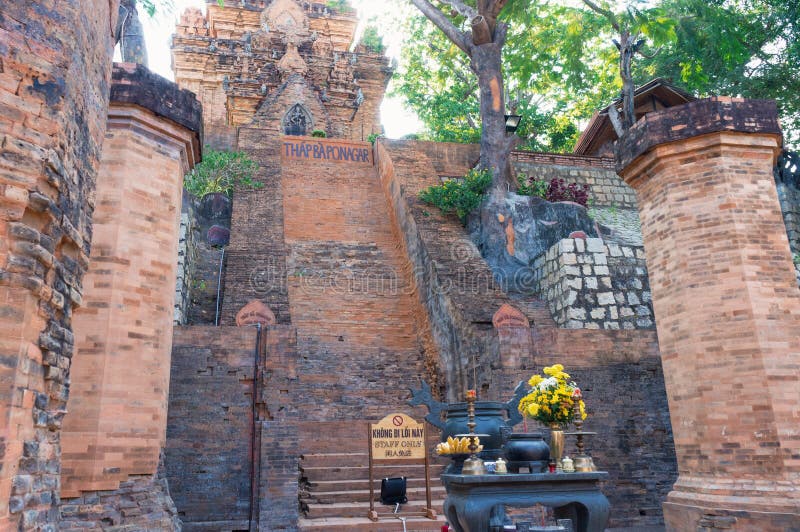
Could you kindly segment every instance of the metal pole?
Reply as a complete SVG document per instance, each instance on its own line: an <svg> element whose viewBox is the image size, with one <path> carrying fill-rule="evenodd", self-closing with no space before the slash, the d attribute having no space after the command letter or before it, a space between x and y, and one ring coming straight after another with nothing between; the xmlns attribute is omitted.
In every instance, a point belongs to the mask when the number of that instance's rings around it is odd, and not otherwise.
<svg viewBox="0 0 800 532"><path fill-rule="evenodd" d="M223 245L219 267L218 276L218 282L216 300L215 322L215 326L219 326L219 310L220 302L221 282L221 278L224 260L225 252L225 248Z"/></svg>
<svg viewBox="0 0 800 532"><path fill-rule="evenodd" d="M373 473L373 464L372 441L371 423L367 423L368 438L369 454L368 452L369 460L369 489L370 505L369 518L374 521L377 521L377 514L374 508L374 496Z"/></svg>

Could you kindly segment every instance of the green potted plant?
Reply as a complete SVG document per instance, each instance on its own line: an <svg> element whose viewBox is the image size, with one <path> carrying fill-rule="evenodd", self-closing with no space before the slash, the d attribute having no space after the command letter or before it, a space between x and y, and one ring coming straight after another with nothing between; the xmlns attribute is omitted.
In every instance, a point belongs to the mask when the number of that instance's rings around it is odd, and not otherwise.
<svg viewBox="0 0 800 532"><path fill-rule="evenodd" d="M192 169L184 178L184 188L200 199L201 213L209 219L219 219L230 218L230 201L235 187L257 189L263 187L261 183L253 180L253 176L258 164L247 156L244 152L218 151L207 148L204 152L203 160Z"/></svg>

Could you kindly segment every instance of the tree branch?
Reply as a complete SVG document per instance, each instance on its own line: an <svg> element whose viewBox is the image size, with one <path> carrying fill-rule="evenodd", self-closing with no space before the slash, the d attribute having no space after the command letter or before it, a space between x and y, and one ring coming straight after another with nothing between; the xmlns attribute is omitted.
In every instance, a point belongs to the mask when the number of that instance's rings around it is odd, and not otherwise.
<svg viewBox="0 0 800 532"><path fill-rule="evenodd" d="M479 13L474 8L470 7L465 4L460 0L440 0L448 5L462 16L470 20L477 16Z"/></svg>
<svg viewBox="0 0 800 532"><path fill-rule="evenodd" d="M465 33L457 29L455 25L438 9L427 0L411 0L412 4L414 5L430 20L455 44L463 51L467 54L471 56L470 44Z"/></svg>
<svg viewBox="0 0 800 532"><path fill-rule="evenodd" d="M584 4L597 13L607 18L611 24L614 29L618 32L620 32L620 26L616 16L613 12L607 9L602 8L591 0L582 0Z"/></svg>

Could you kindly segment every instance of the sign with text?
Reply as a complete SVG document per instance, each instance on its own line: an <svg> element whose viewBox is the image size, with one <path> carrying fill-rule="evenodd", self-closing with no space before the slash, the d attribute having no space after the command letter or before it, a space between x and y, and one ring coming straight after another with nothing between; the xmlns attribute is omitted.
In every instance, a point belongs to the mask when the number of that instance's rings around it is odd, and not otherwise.
<svg viewBox="0 0 800 532"><path fill-rule="evenodd" d="M329 140L305 137L284 137L281 155L284 160L311 160L323 162L333 162L352 165L372 165L372 150L368 144L345 141Z"/></svg>
<svg viewBox="0 0 800 532"><path fill-rule="evenodd" d="M395 413L387 416L375 424L370 424L370 435L372 456L374 461L385 460L416 460L425 459L426 455L424 424L416 422L413 418L401 413Z"/></svg>

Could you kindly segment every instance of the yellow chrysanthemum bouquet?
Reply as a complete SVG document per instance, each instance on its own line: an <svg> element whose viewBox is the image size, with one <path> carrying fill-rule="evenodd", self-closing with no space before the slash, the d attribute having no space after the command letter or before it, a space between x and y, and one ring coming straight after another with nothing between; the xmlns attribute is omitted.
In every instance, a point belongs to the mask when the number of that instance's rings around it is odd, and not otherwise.
<svg viewBox="0 0 800 532"><path fill-rule="evenodd" d="M531 387L530 392L519 402L519 410L524 416L541 422L551 427L558 426L564 427L574 421L575 415L575 404L578 403L581 420L587 417L581 392L575 382L569 380L571 376L564 372L564 368L560 363L552 366L545 367L543 371L547 378L537 374L532 376L528 383Z"/></svg>

